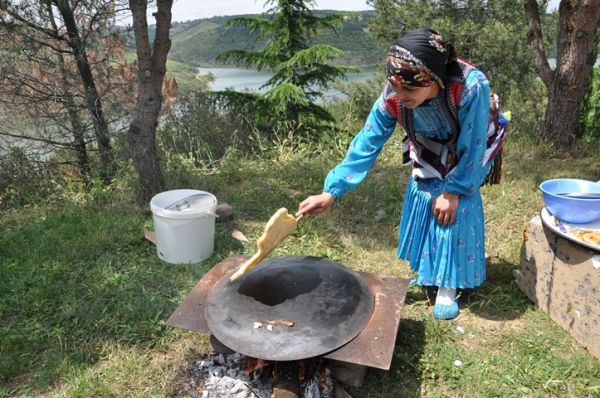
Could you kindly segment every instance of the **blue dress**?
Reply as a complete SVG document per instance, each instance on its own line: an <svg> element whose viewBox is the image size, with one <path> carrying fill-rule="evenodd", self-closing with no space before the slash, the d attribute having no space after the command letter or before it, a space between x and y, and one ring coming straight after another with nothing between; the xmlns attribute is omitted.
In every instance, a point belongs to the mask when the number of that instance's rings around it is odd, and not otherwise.
<svg viewBox="0 0 600 398"><path fill-rule="evenodd" d="M467 77L458 110L459 121L461 128L456 145L458 160L455 166L444 180L436 178L410 178L404 197L399 235L398 257L409 261L411 269L418 272L417 284L458 288L471 288L481 285L485 279L486 273L483 205L479 188L486 174L487 168L482 165L486 147L486 135L489 111L489 83L480 71L473 69ZM363 128L354 138L343 161L328 173L324 185L324 191L333 195L337 200L360 184L374 164L383 146L394 131L397 121L387 110L382 95L374 104ZM429 138L446 139L450 137L452 129L444 113L443 99L439 96L413 109L415 132ZM459 203L454 223L447 226L437 223L432 210L432 200L445 191L459 195Z"/></svg>

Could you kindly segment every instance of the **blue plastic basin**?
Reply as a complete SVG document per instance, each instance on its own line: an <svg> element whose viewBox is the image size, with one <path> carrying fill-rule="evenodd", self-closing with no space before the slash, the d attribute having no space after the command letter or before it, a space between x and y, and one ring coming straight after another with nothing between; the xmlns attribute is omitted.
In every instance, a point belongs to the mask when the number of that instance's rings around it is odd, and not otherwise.
<svg viewBox="0 0 600 398"><path fill-rule="evenodd" d="M585 180L564 178L547 180L540 184L543 200L546 207L550 212L561 220L566 222L580 224L591 222L600 218L600 198L579 198L560 195L566 193L591 193L600 194L600 183Z"/></svg>

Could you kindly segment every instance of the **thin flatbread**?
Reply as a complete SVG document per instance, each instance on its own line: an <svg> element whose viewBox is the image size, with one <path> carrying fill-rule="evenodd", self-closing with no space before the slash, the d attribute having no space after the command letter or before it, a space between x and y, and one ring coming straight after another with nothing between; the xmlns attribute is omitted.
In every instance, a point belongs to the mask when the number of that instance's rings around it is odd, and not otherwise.
<svg viewBox="0 0 600 398"><path fill-rule="evenodd" d="M590 230L581 230L574 234L576 237L584 242L588 243L593 245L600 246L600 231Z"/></svg>
<svg viewBox="0 0 600 398"><path fill-rule="evenodd" d="M261 261L274 249L278 246L280 242L292 233L296 228L298 219L288 213L287 208L280 208L269 220L262 235L257 242L258 250L251 258L241 265L239 269L230 277L230 281L234 281L252 268Z"/></svg>

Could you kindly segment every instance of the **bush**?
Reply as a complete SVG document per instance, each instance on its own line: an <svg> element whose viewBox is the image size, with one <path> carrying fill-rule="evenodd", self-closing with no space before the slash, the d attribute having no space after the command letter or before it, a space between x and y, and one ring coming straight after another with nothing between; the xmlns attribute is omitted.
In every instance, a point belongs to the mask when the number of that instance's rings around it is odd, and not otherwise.
<svg viewBox="0 0 600 398"><path fill-rule="evenodd" d="M515 83L509 86L498 87L497 94L499 95L501 105L504 111L509 111L513 114L510 126L510 135L517 135L533 137L538 137L543 125L547 104L547 89L540 80L536 80L530 84L525 86Z"/></svg>
<svg viewBox="0 0 600 398"><path fill-rule="evenodd" d="M336 89L343 93L346 98L342 99L335 99L329 104L328 109L335 117L341 129L346 127L346 121L352 121L364 123L375 101L380 95L385 84L384 75L370 79L364 83L356 83L340 84L336 86Z"/></svg>
<svg viewBox="0 0 600 398"><path fill-rule="evenodd" d="M579 129L579 135L582 139L583 142L590 144L598 143L600 140L600 67L593 68L590 84L588 85L588 89L584 103L582 107L580 128Z"/></svg>
<svg viewBox="0 0 600 398"><path fill-rule="evenodd" d="M180 162L182 158L199 167L212 163L221 158L230 147L235 146L247 151L254 146L254 140L255 130L252 123L255 117L251 112L252 102L249 97L247 102L238 101L220 93L200 92L184 96L178 101L174 111L168 116L164 127L157 134L158 148L168 165L172 162Z"/></svg>
<svg viewBox="0 0 600 398"><path fill-rule="evenodd" d="M56 191L63 179L57 166L49 165L39 160L29 157L23 149L18 147L12 147L7 153L0 155L0 208L20 207L34 203L49 196Z"/></svg>

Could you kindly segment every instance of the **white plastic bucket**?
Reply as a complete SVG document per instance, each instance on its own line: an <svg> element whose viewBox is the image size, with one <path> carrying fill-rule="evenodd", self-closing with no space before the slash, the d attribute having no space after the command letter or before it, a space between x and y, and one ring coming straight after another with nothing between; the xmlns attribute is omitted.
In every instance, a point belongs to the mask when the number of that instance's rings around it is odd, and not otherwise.
<svg viewBox="0 0 600 398"><path fill-rule="evenodd" d="M217 200L215 196L205 191L186 189L180 189L162 192L156 195L151 199L150 206L153 216L157 253L162 260L168 263L174 264L195 263L200 262L210 257L214 250L215 212L217 205Z"/></svg>

